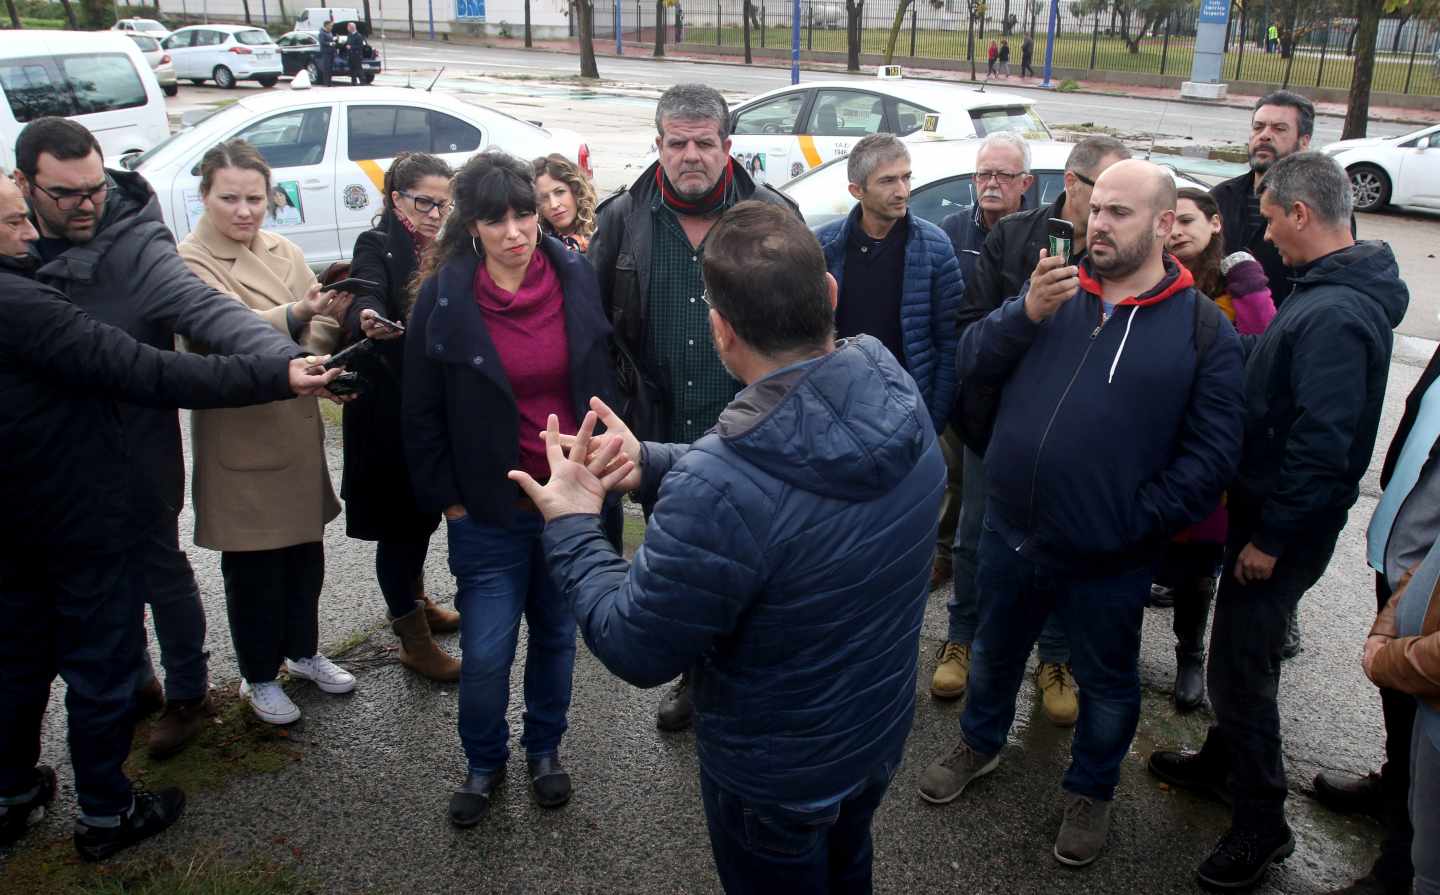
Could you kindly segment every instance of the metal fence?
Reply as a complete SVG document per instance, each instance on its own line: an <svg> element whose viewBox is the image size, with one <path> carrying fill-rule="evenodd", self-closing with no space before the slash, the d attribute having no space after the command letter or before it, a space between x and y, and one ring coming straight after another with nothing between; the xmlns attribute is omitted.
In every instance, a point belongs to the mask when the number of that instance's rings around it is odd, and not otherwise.
<svg viewBox="0 0 1440 895"><path fill-rule="evenodd" d="M1150 16L1129 3L1103 0L1062 0L1054 51L1054 66L1069 71L1128 72L1189 77L1193 60L1198 11L1193 7ZM1346 89L1353 78L1355 19L1322 14L1301 3L1294 23L1272 23L1238 5L1232 9L1223 74L1225 80ZM979 76L987 74L990 43L1009 42L1011 75L1020 75L1023 42L1032 41L1034 69L1040 69L1045 57L1049 4L1040 0L990 0L972 16L967 0L921 0L907 5L893 46L896 57L973 62ZM1379 92L1440 96L1440 28L1435 20L1382 19L1372 90ZM744 0L681 0L665 12L666 42L734 49L743 46ZM843 54L848 48L845 0L801 0L801 48ZM791 2L754 2L750 9L751 47L788 49L791 41ZM897 0L868 0L861 13L861 49L864 54L885 54L895 20ZM655 39L656 14L655 0L621 0L621 31L626 42L649 44ZM597 0L595 6L596 38L615 39L615 0ZM1278 24L1279 40L1266 40L1270 24Z"/></svg>

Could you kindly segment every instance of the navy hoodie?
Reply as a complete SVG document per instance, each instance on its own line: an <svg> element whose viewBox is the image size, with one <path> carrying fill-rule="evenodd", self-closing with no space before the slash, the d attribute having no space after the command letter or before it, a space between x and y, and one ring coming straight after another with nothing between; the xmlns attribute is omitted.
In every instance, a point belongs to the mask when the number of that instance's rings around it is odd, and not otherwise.
<svg viewBox="0 0 1440 895"><path fill-rule="evenodd" d="M1073 574L1108 574L1144 565L1168 537L1211 512L1239 463L1243 412L1241 344L1226 320L1202 357L1195 342L1197 301L1209 301L1194 288L1192 275L1167 254L1164 279L1152 291L1120 302L1107 322L1103 317L1100 283L1091 275L1088 258L1081 260L1080 290L1049 319L1037 325L1025 314L1023 292L965 330L961 340L959 376L1001 388L1000 402L985 465L990 488L986 522L1015 550L1038 564Z"/></svg>
<svg viewBox="0 0 1440 895"><path fill-rule="evenodd" d="M1371 459L1389 373L1394 328L1404 319L1409 297L1390 248L1384 242L1361 242L1322 258L1295 272L1294 291L1257 341L1246 363L1245 445L1232 518L1252 530L1251 541L1266 554L1280 556L1289 544L1306 536L1335 534L1342 529Z"/></svg>

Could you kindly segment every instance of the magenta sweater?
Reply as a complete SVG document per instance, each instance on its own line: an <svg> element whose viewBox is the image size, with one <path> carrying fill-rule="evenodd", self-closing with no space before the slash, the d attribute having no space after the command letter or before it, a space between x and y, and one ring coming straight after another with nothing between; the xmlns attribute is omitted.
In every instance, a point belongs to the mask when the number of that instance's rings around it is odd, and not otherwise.
<svg viewBox="0 0 1440 895"><path fill-rule="evenodd" d="M477 270L474 283L476 299L516 401L519 420L519 466L541 483L547 481L550 473L543 442L537 433L546 428L549 413L558 415L560 432L570 434L579 428L572 402L567 337L560 280L542 250L536 249L519 290L513 294L497 286L483 263Z"/></svg>

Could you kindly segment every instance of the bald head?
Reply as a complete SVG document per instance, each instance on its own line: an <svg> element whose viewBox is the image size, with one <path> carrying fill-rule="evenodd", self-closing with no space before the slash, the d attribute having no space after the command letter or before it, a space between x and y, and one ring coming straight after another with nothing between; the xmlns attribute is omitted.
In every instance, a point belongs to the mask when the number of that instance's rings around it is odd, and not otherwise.
<svg viewBox="0 0 1440 895"><path fill-rule="evenodd" d="M1160 167L1142 160L1124 160L1110 166L1097 179L1091 196L1087 235L1087 244L1093 268L1102 278L1121 279L1143 270L1163 275L1162 253L1175 221L1176 190L1171 175Z"/></svg>
<svg viewBox="0 0 1440 895"><path fill-rule="evenodd" d="M30 242L38 238L38 234L29 219L27 205L19 188L9 176L0 176L0 256L22 256L28 253Z"/></svg>

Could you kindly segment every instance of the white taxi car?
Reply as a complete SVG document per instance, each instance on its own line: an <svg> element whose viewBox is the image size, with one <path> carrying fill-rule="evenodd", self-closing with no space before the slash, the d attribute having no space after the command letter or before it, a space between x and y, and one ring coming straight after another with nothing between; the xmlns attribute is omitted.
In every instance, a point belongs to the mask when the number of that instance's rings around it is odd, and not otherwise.
<svg viewBox="0 0 1440 895"><path fill-rule="evenodd" d="M190 80L197 85L212 79L218 88L231 89L241 80L255 80L263 87L270 87L277 83L282 73L281 51L265 30L251 26L212 24L185 27L177 30L162 42L171 57L178 78Z"/></svg>
<svg viewBox="0 0 1440 895"><path fill-rule="evenodd" d="M1049 130L1034 109L1035 100L1022 96L993 92L940 82L878 77L872 81L809 82L774 90L753 98L734 109L731 116L732 154L754 179L779 185L832 159L845 157L857 140L874 133L892 133L909 143L985 136L998 131L1013 131L1029 139L1050 139Z"/></svg>
<svg viewBox="0 0 1440 895"><path fill-rule="evenodd" d="M1349 176L1356 212L1375 212L1389 205L1440 208L1440 124L1395 137L1347 140L1327 145L1322 151L1338 160Z"/></svg>
<svg viewBox="0 0 1440 895"><path fill-rule="evenodd" d="M912 165L910 212L939 226L948 215L958 213L973 214L976 200L974 181L976 158L983 141L974 138L968 140L927 142L909 147ZM844 160L837 159L803 174L780 189L796 202L807 224L814 229L848 214L856 201L848 192L848 176ZM1041 207L1054 201L1064 189L1063 169L1074 144L1046 141L1029 141L1032 158L1030 170L1036 179L1026 196L1026 208ZM1177 186L1204 188L1201 184L1170 168Z"/></svg>
<svg viewBox="0 0 1440 895"><path fill-rule="evenodd" d="M273 210L265 225L300 245L309 263L317 266L350 257L354 242L381 211L384 172L400 151L430 151L457 168L476 152L494 146L526 160L553 152L565 153L589 173L589 148L574 131L543 128L485 106L476 95L384 87L349 87L257 92L217 111L140 156L131 164L156 190L168 224L178 240L193 228L202 213L199 191L199 163L206 150L222 141L242 137L255 145L272 169Z"/></svg>
<svg viewBox="0 0 1440 895"><path fill-rule="evenodd" d="M118 19L110 29L132 34L142 34L161 41L173 33L161 23L153 19L139 18Z"/></svg>

